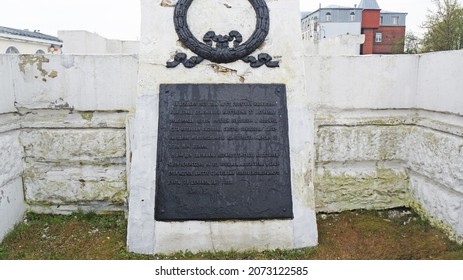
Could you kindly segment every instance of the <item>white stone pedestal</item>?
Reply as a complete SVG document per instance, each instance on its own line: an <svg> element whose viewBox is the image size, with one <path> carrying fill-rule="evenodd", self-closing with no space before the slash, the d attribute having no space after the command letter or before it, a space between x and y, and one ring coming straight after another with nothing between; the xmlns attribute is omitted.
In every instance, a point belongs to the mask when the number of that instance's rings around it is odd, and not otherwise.
<svg viewBox="0 0 463 280"><path fill-rule="evenodd" d="M280 63L280 68L251 68L249 64L239 61L226 64L219 64L205 60L194 68L188 69L180 65L175 68L166 68L166 62L172 59L176 52L184 52L190 57L195 55L181 44L175 31L173 20L174 7L167 0L142 0L142 30L140 55L138 99L135 118L130 129L132 134L131 153L132 157L129 180L129 208L128 247L131 252L150 254L189 250L193 252L204 251L289 248L317 246L317 229L315 213L313 183L314 159L314 140L313 113L308 109L309 97L305 91L302 45L300 30L299 0L280 0L266 1L270 11L270 32L265 42L253 55L267 53ZM290 151L291 174L294 220L232 221L210 222L202 221L170 222L159 222L154 220L155 197L156 159L157 148L159 88L159 84L178 84L181 83L234 83L285 84L287 93ZM218 34L226 34L232 30L239 30L246 41L254 30L256 14L248 0L194 0L188 12L188 23L193 34L200 40L206 32L213 30Z"/></svg>

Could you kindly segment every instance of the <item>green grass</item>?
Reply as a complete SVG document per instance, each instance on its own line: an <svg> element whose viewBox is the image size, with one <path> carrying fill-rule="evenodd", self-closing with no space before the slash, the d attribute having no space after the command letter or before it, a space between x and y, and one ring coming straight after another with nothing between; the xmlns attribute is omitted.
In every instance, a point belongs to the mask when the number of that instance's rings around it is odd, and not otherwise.
<svg viewBox="0 0 463 280"><path fill-rule="evenodd" d="M270 250L262 252L253 251L201 252L194 254L188 251L167 255L144 255L129 253L126 249L126 221L123 214L111 215L103 215L76 213L69 216L29 214L4 240L0 247L0 259L45 259L49 260L58 259L70 260L77 259L126 260L230 260L269 260L348 259L463 259L463 247L451 241L440 231L434 228L410 211L402 209L391 211L358 211L318 216L319 238L320 245L316 248L311 248L296 250ZM400 213L396 217L390 213Z"/></svg>

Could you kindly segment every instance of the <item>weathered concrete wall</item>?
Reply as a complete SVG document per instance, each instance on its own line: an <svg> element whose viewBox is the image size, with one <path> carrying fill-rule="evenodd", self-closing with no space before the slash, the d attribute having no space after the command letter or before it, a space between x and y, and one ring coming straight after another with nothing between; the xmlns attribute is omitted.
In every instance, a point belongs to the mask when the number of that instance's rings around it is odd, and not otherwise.
<svg viewBox="0 0 463 280"><path fill-rule="evenodd" d="M0 217L0 242L4 237L14 226L18 222L22 219L25 210L21 174L23 169L22 156L22 149L18 141L18 130L1 131L5 128L0 125ZM0 122L6 117L10 116L0 115Z"/></svg>
<svg viewBox="0 0 463 280"><path fill-rule="evenodd" d="M364 35L359 34L357 35L340 35L335 37L322 39L323 40L316 40L312 38L307 40L303 40L304 50L305 55L319 55L323 56L330 55L337 56L356 55L360 55L360 46L365 40Z"/></svg>
<svg viewBox="0 0 463 280"><path fill-rule="evenodd" d="M63 53L68 54L106 54L106 39L99 35L98 34L83 30L60 30L58 32L58 36L63 42Z"/></svg>
<svg viewBox="0 0 463 280"><path fill-rule="evenodd" d="M410 178L411 205L432 222L447 231L451 237L463 244L463 116L425 112L407 139L407 144L409 149L408 158L408 166ZM459 124L450 124L458 120Z"/></svg>
<svg viewBox="0 0 463 280"><path fill-rule="evenodd" d="M67 54L139 54L139 41L125 41L108 39L97 34L82 30L62 30L58 32L58 36L64 43L63 52Z"/></svg>
<svg viewBox="0 0 463 280"><path fill-rule="evenodd" d="M0 110L0 114L10 113L15 111L15 103L14 84L10 81L13 81L13 68L12 59L16 56L10 55L0 55L0 91L1 95Z"/></svg>
<svg viewBox="0 0 463 280"><path fill-rule="evenodd" d="M356 209L381 209L408 205L409 200L408 189L408 174L404 162L406 154L404 139L411 129L411 117L405 112L398 113L389 111L375 113L359 110L328 117L319 116L317 122L318 126L317 147L317 173L316 178L317 210L323 212L333 212Z"/></svg>
<svg viewBox="0 0 463 280"><path fill-rule="evenodd" d="M125 149L125 122L126 112L117 113L85 112L54 112L39 110L28 111L29 116L25 119L20 136L20 142L23 147L25 156L24 185L26 202L36 212L66 213L79 210L100 212L104 211L123 210L124 205L127 194L126 186ZM62 122L66 122L66 126L62 126ZM63 204L67 208L60 208Z"/></svg>
<svg viewBox="0 0 463 280"><path fill-rule="evenodd" d="M23 150L18 141L20 122L20 117L14 113L15 109L14 103L15 97L12 91L13 87L11 83L11 71L10 56L0 55L0 151L0 242L8 232L13 228L15 224L21 220L24 214L25 208L21 175L23 171Z"/></svg>
<svg viewBox="0 0 463 280"><path fill-rule="evenodd" d="M442 227L455 239L461 242L463 235L463 187L463 117L420 110L397 111L387 110L378 112L376 118L367 118L363 110L354 110L347 113L340 113L336 116L330 115L329 119L318 116L317 122L318 132L316 143L317 150L315 187L317 210L321 212L336 212L355 209L380 209L404 206L411 206L435 224ZM454 124L458 121L459 125L449 124L450 118Z"/></svg>
<svg viewBox="0 0 463 280"><path fill-rule="evenodd" d="M309 94L313 92L312 107L317 108L316 123L316 176L315 183L317 210L331 212L362 208L377 209L401 206L412 206L434 223L445 229L453 238L462 242L463 230L463 191L462 187L463 161L462 153L463 141L462 93L463 83L455 75L463 65L462 51L414 56L325 57L306 57L306 72L309 76Z"/></svg>
<svg viewBox="0 0 463 280"><path fill-rule="evenodd" d="M315 182L317 211L332 212L362 208L371 209L380 209L408 205L409 199L408 183L409 177L404 163L405 153L402 143L414 123L414 112L407 109L416 107L417 81L419 57L413 56L308 56L305 63L308 80L308 92L311 96L311 105L316 109L316 173ZM396 110L402 108L407 110Z"/></svg>
<svg viewBox="0 0 463 280"><path fill-rule="evenodd" d="M36 212L57 213L68 213L79 210L100 212L124 210L127 195L126 156L126 117L128 112L134 109L133 101L136 95L136 88L138 60L136 56L37 56L23 55L21 56L1 56L0 78L0 88L6 92L5 101L0 104L0 109L7 114L0 114L0 125L14 132L14 139L7 138L6 143L16 143L17 151L22 153L17 157L22 169L15 174L23 179L19 187L22 198L25 193L25 201L29 210ZM4 155L0 154L5 166L0 173L7 173L4 168L14 166L10 160L3 161ZM10 149L1 146L0 152L11 153Z"/></svg>
<svg viewBox="0 0 463 280"><path fill-rule="evenodd" d="M463 80L460 74L463 62L463 51L456 51L442 52L426 54L421 56L419 62L417 90L417 107L433 111L449 112L456 114L463 115L463 101L462 97L463 87Z"/></svg>
<svg viewBox="0 0 463 280"><path fill-rule="evenodd" d="M456 239L463 237L463 108L463 82L457 75L462 67L463 51L457 51L413 56L340 56L336 57L307 56L304 70L299 75L307 74L306 87L310 102L309 106L315 117L302 114L292 118L310 127L315 145L315 186L317 210L330 212L361 208L376 209L405 205L412 206L436 224L444 228ZM134 56L49 56L45 57L0 55L0 216L0 238L22 217L25 208L39 212L67 213L78 209L100 211L124 210L126 194L126 113L134 111L137 87L138 59ZM260 82L265 75L250 75L244 66L237 65L226 69L214 64L207 64L199 68L197 81L216 82L216 76L226 75L229 82ZM155 93L155 85L143 80L156 73L155 68L165 67L148 59L141 67L146 69L140 81L148 96ZM158 76L157 82L169 82L166 77ZM285 82L268 75L267 81ZM157 54L145 54L152 58Z"/></svg>
<svg viewBox="0 0 463 280"><path fill-rule="evenodd" d="M311 105L318 110L325 108L346 109L361 109L416 108L417 80L419 62L419 56L398 55L396 56L306 56L305 61L305 72L307 80L307 91L310 97Z"/></svg>
<svg viewBox="0 0 463 280"><path fill-rule="evenodd" d="M73 56L69 55L51 56L42 56L23 55L10 57L11 77L10 84L16 103L16 107L22 107L30 109L71 109L77 111L100 111L133 110L135 97L136 87L138 61L136 56L113 56L109 55L93 56Z"/></svg>

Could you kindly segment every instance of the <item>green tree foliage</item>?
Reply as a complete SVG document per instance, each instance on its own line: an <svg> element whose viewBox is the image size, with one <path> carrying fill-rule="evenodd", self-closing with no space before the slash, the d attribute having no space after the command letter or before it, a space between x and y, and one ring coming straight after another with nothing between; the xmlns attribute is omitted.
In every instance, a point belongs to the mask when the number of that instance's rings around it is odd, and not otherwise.
<svg viewBox="0 0 463 280"><path fill-rule="evenodd" d="M438 9L434 12L429 12L425 21L422 26L426 31L422 40L423 52L441 51L448 50L455 50L463 48L463 9L457 0L432 0Z"/></svg>

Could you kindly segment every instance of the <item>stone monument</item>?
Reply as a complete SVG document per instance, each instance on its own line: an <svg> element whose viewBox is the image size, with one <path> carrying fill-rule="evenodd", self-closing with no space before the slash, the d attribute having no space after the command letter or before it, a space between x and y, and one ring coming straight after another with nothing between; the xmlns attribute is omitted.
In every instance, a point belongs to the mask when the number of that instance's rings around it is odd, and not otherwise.
<svg viewBox="0 0 463 280"><path fill-rule="evenodd" d="M177 0L142 0L142 30L139 72L139 93L135 116L129 123L130 138L128 249L133 252L149 254L182 251L265 249L310 247L317 245L317 228L314 208L313 179L314 154L313 117L305 90L299 20L299 1L295 0Z"/></svg>

